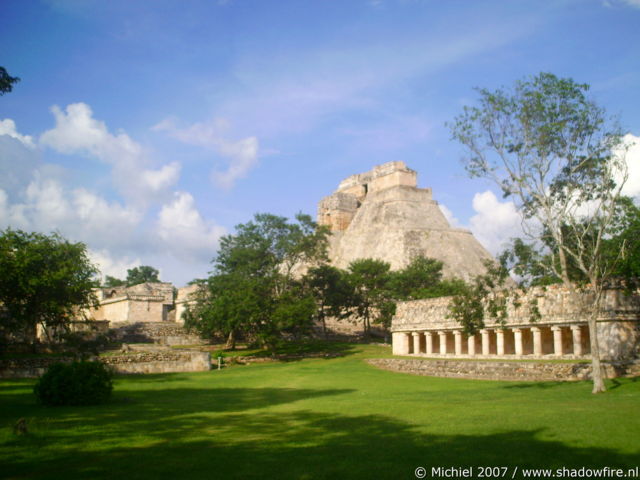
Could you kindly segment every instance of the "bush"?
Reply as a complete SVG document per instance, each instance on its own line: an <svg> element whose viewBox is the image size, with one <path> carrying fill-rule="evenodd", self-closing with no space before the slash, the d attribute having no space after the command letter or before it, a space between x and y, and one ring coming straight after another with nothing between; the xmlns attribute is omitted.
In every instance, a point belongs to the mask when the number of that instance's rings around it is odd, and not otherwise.
<svg viewBox="0 0 640 480"><path fill-rule="evenodd" d="M76 405L91 405L106 402L109 398L113 388L111 371L103 364L99 362L76 362L69 364L58 363L51 365L47 371L41 376L33 389L39 403L49 406Z"/></svg>

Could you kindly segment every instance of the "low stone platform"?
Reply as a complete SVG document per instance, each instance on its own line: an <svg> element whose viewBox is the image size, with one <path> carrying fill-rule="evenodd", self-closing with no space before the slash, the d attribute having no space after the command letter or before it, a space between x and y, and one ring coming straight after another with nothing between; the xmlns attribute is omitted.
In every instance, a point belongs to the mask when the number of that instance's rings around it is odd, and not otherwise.
<svg viewBox="0 0 640 480"><path fill-rule="evenodd" d="M417 375L456 378L491 380L524 381L568 381L587 380L591 378L591 363L518 362L512 361L472 361L441 359L395 359L370 359L366 361L376 367L392 371ZM604 364L606 378L612 378L623 376L635 376L640 375L640 363L610 363Z"/></svg>
<svg viewBox="0 0 640 480"><path fill-rule="evenodd" d="M149 374L206 371L211 369L210 353L206 352L183 350L159 349L151 351L133 352L114 355L106 355L94 358L108 365L118 374ZM58 363L71 363L74 359L70 357L37 357L33 358L0 359L0 378L36 378L42 375L51 364Z"/></svg>

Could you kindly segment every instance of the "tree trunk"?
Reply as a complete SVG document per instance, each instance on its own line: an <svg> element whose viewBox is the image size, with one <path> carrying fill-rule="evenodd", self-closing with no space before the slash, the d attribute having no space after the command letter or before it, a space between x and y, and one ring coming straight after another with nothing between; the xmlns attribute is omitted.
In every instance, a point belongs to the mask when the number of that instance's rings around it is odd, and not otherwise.
<svg viewBox="0 0 640 480"><path fill-rule="evenodd" d="M324 339L327 340L328 336L326 326L325 314L323 313L319 316L321 316L321 318L323 333Z"/></svg>
<svg viewBox="0 0 640 480"><path fill-rule="evenodd" d="M568 271L568 267L567 262L566 255L562 248L559 248L558 251L560 263L561 271L561 279L564 285L567 286L571 285L571 282L569 278Z"/></svg>
<svg viewBox="0 0 640 480"><path fill-rule="evenodd" d="M588 322L592 363L592 372L593 386L592 393L596 394L606 391L603 375L600 357L599 344L597 332L597 320L600 310L600 294L595 293L596 298L594 300L589 317Z"/></svg>
<svg viewBox="0 0 640 480"><path fill-rule="evenodd" d="M228 336L227 341L225 347L225 349L235 350L236 346L235 330L231 330Z"/></svg>

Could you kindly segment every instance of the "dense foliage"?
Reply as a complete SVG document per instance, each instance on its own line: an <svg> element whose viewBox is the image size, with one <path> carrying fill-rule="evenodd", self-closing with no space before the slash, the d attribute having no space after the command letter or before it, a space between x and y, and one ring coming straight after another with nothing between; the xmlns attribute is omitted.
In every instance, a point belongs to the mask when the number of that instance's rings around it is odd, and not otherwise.
<svg viewBox="0 0 640 480"><path fill-rule="evenodd" d="M33 389L39 403L49 406L80 405L92 405L106 402L110 398L113 388L111 371L101 362L75 362L70 364L59 363L51 365L45 373L38 380Z"/></svg>
<svg viewBox="0 0 640 480"><path fill-rule="evenodd" d="M31 339L38 324L47 327L45 331L64 331L69 322L81 316L83 309L96 305L97 301L91 290L96 284L95 277L98 271L88 258L85 245L81 243L71 243L57 234L47 235L8 229L0 232L0 315L0 335Z"/></svg>

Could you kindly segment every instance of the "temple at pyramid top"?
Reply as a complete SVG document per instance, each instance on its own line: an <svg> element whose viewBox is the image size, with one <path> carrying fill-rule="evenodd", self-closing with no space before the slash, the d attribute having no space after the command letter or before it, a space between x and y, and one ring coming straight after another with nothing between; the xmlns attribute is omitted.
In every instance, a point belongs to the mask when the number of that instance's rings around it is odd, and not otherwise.
<svg viewBox="0 0 640 480"><path fill-rule="evenodd" d="M431 189L417 188L417 172L398 161L380 165L367 172L350 176L341 182L333 194L321 200L318 207L318 223L329 227L332 233L330 240L329 255L331 262L337 267L346 268L351 261L361 258L375 258L389 262L393 269L404 268L415 256L425 256L443 261L443 272L446 277L457 277L469 281L473 276L486 272L484 262L493 258L468 230L451 227L432 197Z"/></svg>

